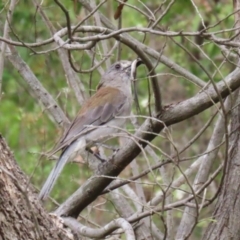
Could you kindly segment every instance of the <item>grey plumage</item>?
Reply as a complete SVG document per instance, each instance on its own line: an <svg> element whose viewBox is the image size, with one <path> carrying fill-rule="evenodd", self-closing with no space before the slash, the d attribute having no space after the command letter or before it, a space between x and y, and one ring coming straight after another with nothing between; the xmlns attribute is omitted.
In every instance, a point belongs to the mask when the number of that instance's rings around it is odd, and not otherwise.
<svg viewBox="0 0 240 240"><path fill-rule="evenodd" d="M134 71L133 66L137 67L136 62L125 61L121 61L114 64L105 72L100 81L97 92L84 104L74 120L52 153L62 150L63 151L58 161L48 177L48 178L41 190L39 195L39 199L44 199L48 196L54 185L64 166L70 158L74 158L78 154L85 150L86 144L99 138L100 136L102 138L118 131L117 127L121 127L124 125L126 118L117 118L121 116L127 116L131 113L132 97L130 76L131 78L131 71ZM106 124L107 128L99 127L97 126L105 126Z"/></svg>

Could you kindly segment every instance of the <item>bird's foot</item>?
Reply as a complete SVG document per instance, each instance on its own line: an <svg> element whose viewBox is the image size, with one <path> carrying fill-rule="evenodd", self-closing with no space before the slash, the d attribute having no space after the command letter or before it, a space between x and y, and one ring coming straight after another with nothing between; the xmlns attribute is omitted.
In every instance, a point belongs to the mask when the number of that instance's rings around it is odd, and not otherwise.
<svg viewBox="0 0 240 240"><path fill-rule="evenodd" d="M117 153L120 149L121 148L116 148L113 153L111 157L112 158L114 158Z"/></svg>
<svg viewBox="0 0 240 240"><path fill-rule="evenodd" d="M107 162L106 161L106 160L102 158L98 152L94 152L91 148L86 148L87 151L92 154L99 160L101 161L101 163Z"/></svg>

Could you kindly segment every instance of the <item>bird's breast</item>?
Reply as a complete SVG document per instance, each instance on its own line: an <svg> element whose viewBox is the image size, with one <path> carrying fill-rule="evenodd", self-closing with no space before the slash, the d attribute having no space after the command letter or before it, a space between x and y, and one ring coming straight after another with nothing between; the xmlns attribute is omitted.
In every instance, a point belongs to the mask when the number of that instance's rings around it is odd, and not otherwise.
<svg viewBox="0 0 240 240"><path fill-rule="evenodd" d="M105 140L103 139L109 138L116 137L115 133L120 132L123 127L125 122L126 122L126 117L122 116L123 117L119 116L111 120L107 123L103 125L99 126L93 126L93 128L94 130L88 133L85 137L85 138L87 142Z"/></svg>

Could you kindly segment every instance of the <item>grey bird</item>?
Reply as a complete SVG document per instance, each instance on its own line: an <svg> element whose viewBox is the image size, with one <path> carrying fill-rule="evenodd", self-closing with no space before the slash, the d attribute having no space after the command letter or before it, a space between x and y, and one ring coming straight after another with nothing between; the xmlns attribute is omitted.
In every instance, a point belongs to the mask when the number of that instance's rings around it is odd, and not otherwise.
<svg viewBox="0 0 240 240"><path fill-rule="evenodd" d="M56 181L68 160L72 159L85 150L88 145L100 138L103 139L108 136L119 131L119 130L124 124L126 120L126 116L129 116L131 111L132 101L131 80L136 72L136 68L143 62L138 59L131 62L125 60L114 63L102 76L99 84L96 93L86 101L66 132L64 134L56 147L52 152L53 154L60 150L62 150L60 157L47 179L42 188L39 195L40 200L46 199L50 193Z"/></svg>

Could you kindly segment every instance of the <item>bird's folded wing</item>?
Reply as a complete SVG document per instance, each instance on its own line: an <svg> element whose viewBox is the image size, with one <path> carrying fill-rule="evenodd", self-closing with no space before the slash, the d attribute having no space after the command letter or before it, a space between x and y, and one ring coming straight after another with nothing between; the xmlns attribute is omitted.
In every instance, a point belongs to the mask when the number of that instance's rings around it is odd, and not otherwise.
<svg viewBox="0 0 240 240"><path fill-rule="evenodd" d="M58 144L52 152L53 154L62 149L64 149L68 146L74 141L82 135L86 133L95 129L96 128L87 127L87 125L96 126L100 126L108 122L116 116L120 116L123 115L127 101L126 97L123 92L116 88L106 87L104 88L100 88L83 106L77 116L72 123L61 139Z"/></svg>

